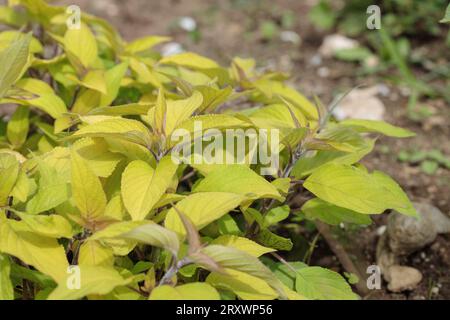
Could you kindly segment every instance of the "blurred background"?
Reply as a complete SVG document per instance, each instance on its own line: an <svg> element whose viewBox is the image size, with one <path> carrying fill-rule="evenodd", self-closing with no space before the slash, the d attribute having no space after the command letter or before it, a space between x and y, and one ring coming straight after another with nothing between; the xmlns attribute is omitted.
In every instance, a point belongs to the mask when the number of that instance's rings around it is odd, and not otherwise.
<svg viewBox="0 0 450 320"><path fill-rule="evenodd" d="M380 138L374 152L363 161L368 168L382 170L394 177L414 201L431 203L450 216L450 47L449 24L438 23L444 16L448 0L393 0L377 1L355 0L340 1L336 0L161 0L62 0L53 2L59 5L77 4L84 11L108 19L128 41L147 35L170 35L173 42L158 47L164 55L187 50L206 55L228 65L234 56L255 58L260 69L280 70L291 75L291 84L308 97L318 96L325 104L329 104L340 94L354 89L335 109L336 118L364 118L382 120L410 129L418 134L415 138L404 140ZM419 269L427 278L411 292L398 294L381 291L377 293L381 298L409 299L450 298L450 250L448 236L438 236L434 245L408 258L407 264ZM374 258L377 235L387 219L381 216L372 227L364 230L351 230L342 236L353 249L352 253L370 263ZM381 10L381 30L368 30L366 23L370 15L366 11L371 4L378 4ZM336 263L335 258L325 247L315 264L333 267ZM360 233L358 244L351 243L351 232Z"/></svg>

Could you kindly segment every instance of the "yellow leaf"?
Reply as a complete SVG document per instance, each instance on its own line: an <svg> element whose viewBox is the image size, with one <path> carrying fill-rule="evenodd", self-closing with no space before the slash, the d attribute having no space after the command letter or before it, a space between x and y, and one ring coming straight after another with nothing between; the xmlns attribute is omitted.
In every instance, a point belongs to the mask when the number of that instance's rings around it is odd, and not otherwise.
<svg viewBox="0 0 450 320"><path fill-rule="evenodd" d="M187 52L169 56L164 58L159 61L160 64L169 64L173 65L182 66L195 69L212 69L221 67L217 63L210 59L191 52Z"/></svg>
<svg viewBox="0 0 450 320"><path fill-rule="evenodd" d="M80 265L95 266L112 267L114 263L114 257L112 249L108 248L97 241L88 241L81 244L78 259L78 264Z"/></svg>
<svg viewBox="0 0 450 320"><path fill-rule="evenodd" d="M166 191L169 186L178 166L174 164L170 156L164 158L160 161L155 169L143 161L137 160L130 163L123 173L121 187L122 197L125 205L133 220L137 221L145 219L153 207L160 199Z"/></svg>
<svg viewBox="0 0 450 320"><path fill-rule="evenodd" d="M71 279L77 274L70 274L65 277L63 282L59 283L58 287L49 295L48 300L76 300L89 295L104 295L110 293L114 288L127 285L133 278L124 279L115 269L96 266L79 265L79 270L80 280L79 287L69 288L68 284L71 284Z"/></svg>
<svg viewBox="0 0 450 320"><path fill-rule="evenodd" d="M103 215L106 207L106 197L99 179L92 171L80 155L76 152L72 151L71 157L72 191L72 195L76 205L82 215L86 220L91 221Z"/></svg>
<svg viewBox="0 0 450 320"><path fill-rule="evenodd" d="M242 251L246 252L251 255L257 257L267 253L276 251L276 250L262 246L255 242L249 239L232 235L224 235L212 241L212 244L222 245L224 246L233 247Z"/></svg>
<svg viewBox="0 0 450 320"><path fill-rule="evenodd" d="M218 292L209 284L205 283L196 282L182 285L175 287L165 285L155 288L150 295L149 300L220 300L220 296Z"/></svg>
<svg viewBox="0 0 450 320"><path fill-rule="evenodd" d="M34 267L41 272L50 276L58 283L65 279L68 265L63 246L59 245L56 239L41 236L35 233L22 221L20 222L12 220L6 219L0 215L0 252L2 252L17 257L25 263Z"/></svg>
<svg viewBox="0 0 450 320"><path fill-rule="evenodd" d="M93 65L98 55L98 50L97 43L95 37L92 32L86 24L82 23L79 29L72 28L67 30L64 37L64 46L66 51L69 55L74 55L85 68L88 68Z"/></svg>
<svg viewBox="0 0 450 320"><path fill-rule="evenodd" d="M176 204L177 209L188 217L194 225L199 230L226 214L238 206L245 198L237 194L221 192L204 192L190 195ZM187 235L183 224L176 210L172 207L167 214L165 222L165 227L174 231L181 236Z"/></svg>
<svg viewBox="0 0 450 320"><path fill-rule="evenodd" d="M278 296L277 292L273 289L263 280L245 273L231 269L225 269L226 274L212 273L207 277L206 281L213 286L222 289L228 290L233 292L244 300L272 300L277 298Z"/></svg>

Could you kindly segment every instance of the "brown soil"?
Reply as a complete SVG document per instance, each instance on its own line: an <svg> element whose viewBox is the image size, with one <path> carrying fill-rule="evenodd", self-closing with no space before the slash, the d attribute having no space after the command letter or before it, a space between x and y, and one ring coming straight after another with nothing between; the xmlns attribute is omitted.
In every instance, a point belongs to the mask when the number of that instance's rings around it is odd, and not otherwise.
<svg viewBox="0 0 450 320"><path fill-rule="evenodd" d="M188 49L214 58L224 63L229 63L231 58L236 56L257 58L259 65L288 72L293 76L292 83L307 96L317 95L326 103L330 103L335 93L345 91L360 84L373 85L384 81L376 77L358 78L357 65L333 60L324 60L320 66L314 66L311 62L326 34L318 31L311 25L307 17L308 10L315 1L274 0L268 1L220 0L216 1L198 0L168 0L164 1L148 0L60 0L57 4L77 4L85 11L104 17L113 23L128 40L151 34L168 35ZM409 119L406 111L407 99L397 87L388 84L391 93L383 99L387 109L387 121L416 131L417 137L406 140L380 138L375 152L365 159L364 163L368 168L382 170L394 177L414 201L428 201L450 216L450 170L440 168L434 176L423 173L419 167L399 162L396 157L401 150L410 149L425 150L440 149L445 155L450 156L450 108L442 99L420 101L434 110L433 116L420 122L415 122ZM434 244L410 256L405 263L420 270L425 277L414 291L398 294L389 293L384 283L382 289L372 293L368 298L399 299L450 299L450 244L448 235L438 237ZM298 46L276 39L264 40L258 27L265 20L280 21L280 13L290 9L295 14L295 24L293 28L302 38L302 44ZM365 258L364 265L375 264L375 248L378 237L376 233L377 228L386 222L386 216L379 216L370 228L347 233L342 237L352 237L353 245L348 247L351 255ZM313 262L342 271L324 242L319 241L318 247L313 254ZM198 24L202 39L196 42L184 31L177 27L176 20L184 16L194 17ZM443 41L438 39L426 44L434 52L445 52ZM323 78L318 75L318 67L327 67L329 75ZM439 287L439 293L433 292L432 287Z"/></svg>

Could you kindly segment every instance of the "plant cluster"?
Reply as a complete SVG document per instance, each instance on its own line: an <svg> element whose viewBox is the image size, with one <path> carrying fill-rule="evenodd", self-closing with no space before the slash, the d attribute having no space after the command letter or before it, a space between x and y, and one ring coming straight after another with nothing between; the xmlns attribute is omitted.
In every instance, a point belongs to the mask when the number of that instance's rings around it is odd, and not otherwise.
<svg viewBox="0 0 450 320"><path fill-rule="evenodd" d="M390 208L412 217L417 214L407 196L393 179L379 171L369 172L359 161L372 150L378 134L401 138L413 136L411 132L379 121L349 120L338 123L331 118L330 111L317 100L313 103L285 83L287 76L279 72L256 73L253 59L235 58L227 68L210 59L191 52L161 57L153 47L170 39L153 35L127 43L107 21L83 13L79 24L74 26L65 8L52 6L41 0L10 0L9 5L0 8L0 20L10 28L0 33L0 103L17 105L15 112L0 123L0 299L282 299L356 299L356 295L343 277L333 271L295 261L287 262L282 257L293 248L293 241L277 233L284 221L337 224L346 223L366 225L371 223L370 215L383 213ZM175 163L170 155L174 147L170 134L181 128L195 136L194 121L201 121L203 130L216 129L220 132L230 129L278 130L280 137L280 164L278 170L268 177L259 174L260 164Z"/></svg>

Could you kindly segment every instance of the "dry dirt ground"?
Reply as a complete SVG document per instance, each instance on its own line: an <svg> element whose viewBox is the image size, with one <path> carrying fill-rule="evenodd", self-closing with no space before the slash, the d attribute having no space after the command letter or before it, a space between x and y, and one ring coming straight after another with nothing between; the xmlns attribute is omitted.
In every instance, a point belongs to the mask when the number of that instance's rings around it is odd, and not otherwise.
<svg viewBox="0 0 450 320"><path fill-rule="evenodd" d="M373 85L384 81L375 77L360 78L356 74L356 65L332 60L324 60L320 66L311 63L326 34L315 29L307 18L308 11L316 0L274 0L270 1L222 0L217 1L201 0L126 0L59 0L57 4L77 4L85 11L104 17L117 27L127 40L151 34L168 35L188 49L214 58L228 64L233 56L257 58L258 65L289 72L292 76L292 83L307 96L317 95L326 103L330 102L335 94L362 84ZM387 109L387 121L410 129L418 133L415 138L404 140L380 138L375 152L363 161L370 169L379 168L394 177L405 189L414 201L428 201L450 216L450 170L441 168L433 175L427 175L417 166L402 163L397 160L398 153L403 150L425 150L440 149L445 155L450 156L450 107L442 100L420 101L434 111L434 116L420 122L411 121L406 114L407 97L395 86L387 84L391 92L383 100ZM424 278L418 288L408 293L394 294L384 289L375 292L366 298L403 299L450 299L450 236L440 236L434 244L409 257L405 263L418 269L423 273ZM378 237L375 230L386 222L386 217L378 217L371 228L351 231L342 236L344 242L353 243L348 248L352 257L360 257L366 265L374 263L375 247ZM300 45L284 42L276 38L269 40L264 39L260 30L262 22L269 20L279 24L283 12L293 12L294 22L291 28L300 35L302 40ZM343 271L324 242L319 241L318 247L313 253L312 262ZM193 17L198 25L197 41L185 31L176 26L178 19L185 16ZM434 51L447 50L437 41L421 45L436 47ZM326 67L329 74L320 76L319 67Z"/></svg>

